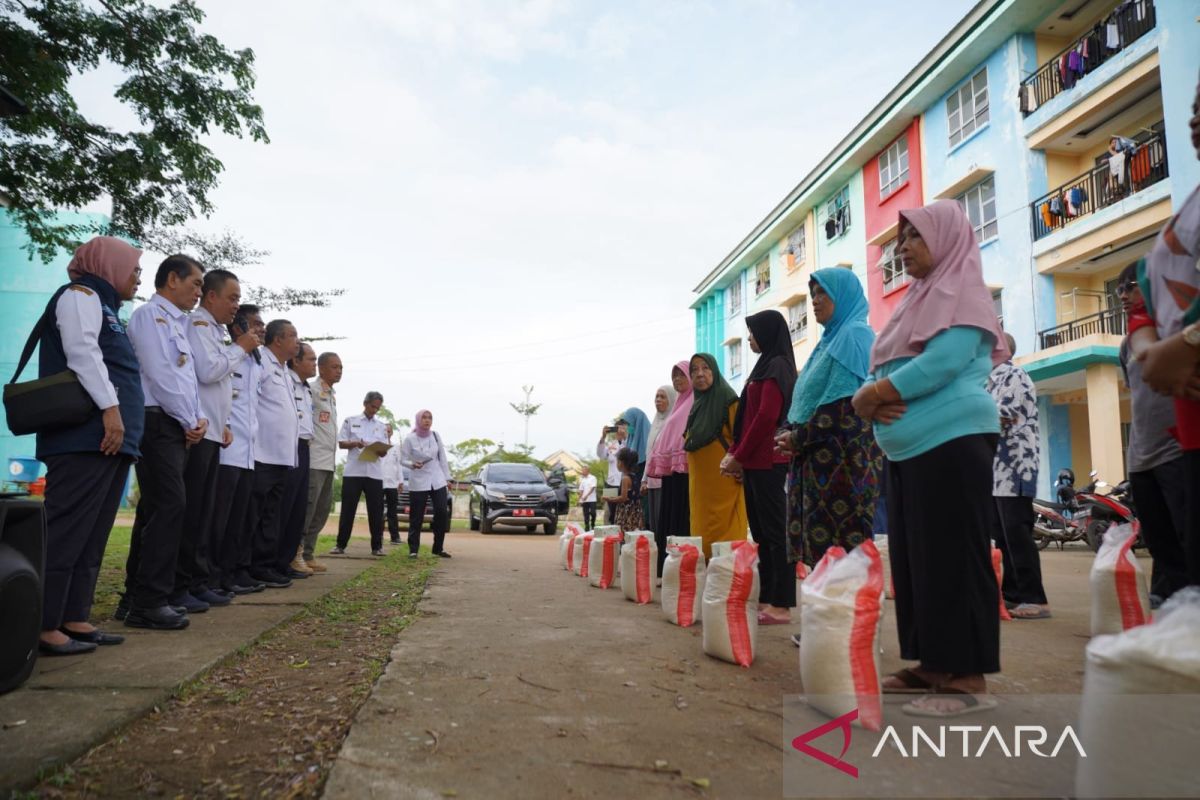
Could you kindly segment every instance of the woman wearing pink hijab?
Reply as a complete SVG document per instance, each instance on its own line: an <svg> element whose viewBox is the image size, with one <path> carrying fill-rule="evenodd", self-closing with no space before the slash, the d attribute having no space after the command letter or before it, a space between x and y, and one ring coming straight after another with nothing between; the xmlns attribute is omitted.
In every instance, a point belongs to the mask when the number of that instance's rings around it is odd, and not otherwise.
<svg viewBox="0 0 1200 800"><path fill-rule="evenodd" d="M137 359L118 313L122 303L133 299L140 281L139 250L114 237L96 237L77 249L67 269L70 281L53 295L40 322L39 378L71 370L96 406L90 416L80 424L37 433L36 456L48 466L45 501L47 531L42 630L39 649L43 656L63 656L92 652L99 646L120 644L124 637L99 630L88 622L101 561L124 490L131 464L139 457L144 421L144 399Z"/></svg>
<svg viewBox="0 0 1200 800"><path fill-rule="evenodd" d="M871 355L872 378L852 398L856 413L874 421L875 438L888 457L887 480L889 547L902 658L918 662L884 679L883 691L924 695L903 707L906 714L952 718L995 707L983 675L999 671L999 591L991 565L990 540L995 520L992 465L999 435L999 412L983 385L993 367L1010 357L982 273L980 254L972 226L958 202L945 200L900 214L898 255L913 280L897 310L876 340Z"/></svg>
<svg viewBox="0 0 1200 800"><path fill-rule="evenodd" d="M661 575L666 556L666 539L667 535L690 536L690 521L687 453L684 449L684 432L694 399L687 360L676 363L671 372L672 386L677 394L673 408L655 440L647 461L646 476L660 480L658 511L654 529L658 552L658 574Z"/></svg>
<svg viewBox="0 0 1200 800"><path fill-rule="evenodd" d="M432 553L443 558L452 557L444 549L444 539L449 527L447 508L447 486L451 477L445 449L438 434L432 430L432 413L425 408L416 413L414 429L405 439L401 447L401 464L409 470L408 486L410 501L408 546L410 558L417 558L426 505L431 502L433 510L432 528L434 536Z"/></svg>

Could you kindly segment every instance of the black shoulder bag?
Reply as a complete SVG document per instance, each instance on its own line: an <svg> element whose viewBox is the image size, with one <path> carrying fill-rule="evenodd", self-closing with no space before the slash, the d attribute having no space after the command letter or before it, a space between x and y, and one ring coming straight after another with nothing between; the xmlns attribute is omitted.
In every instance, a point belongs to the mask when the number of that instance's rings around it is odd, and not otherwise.
<svg viewBox="0 0 1200 800"><path fill-rule="evenodd" d="M15 372L10 382L4 385L3 398L8 427L16 436L76 426L86 422L97 407L74 372L68 369L53 375L17 384L17 379L29 361L46 325L52 324L53 306L49 305L34 327L25 345Z"/></svg>

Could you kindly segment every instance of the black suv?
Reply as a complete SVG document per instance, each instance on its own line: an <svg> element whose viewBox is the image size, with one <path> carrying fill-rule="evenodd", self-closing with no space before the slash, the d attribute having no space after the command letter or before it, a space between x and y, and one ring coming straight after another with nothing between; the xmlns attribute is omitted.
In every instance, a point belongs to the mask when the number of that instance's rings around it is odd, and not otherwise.
<svg viewBox="0 0 1200 800"><path fill-rule="evenodd" d="M540 523L546 535L556 533L558 515L555 491L549 486L540 470L529 464L507 463L487 464L473 480L468 509L470 529L490 534L496 524L523 526L532 533Z"/></svg>

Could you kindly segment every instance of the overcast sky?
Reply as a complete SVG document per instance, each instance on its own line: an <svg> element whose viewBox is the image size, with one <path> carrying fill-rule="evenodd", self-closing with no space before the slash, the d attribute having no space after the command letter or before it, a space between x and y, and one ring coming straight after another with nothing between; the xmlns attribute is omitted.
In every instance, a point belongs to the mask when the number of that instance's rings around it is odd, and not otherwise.
<svg viewBox="0 0 1200 800"><path fill-rule="evenodd" d="M444 442L483 437L512 444L523 440L522 419L509 406L529 383L543 409L532 419L530 442L540 456L561 448L582 452L593 447L603 422L632 404L652 413L653 397L674 364L694 352L690 290L971 7L965 0L852 3L767 0L740 2L584 2L580 0L344 0L336 4L306 0L200 0L209 30L231 47L253 47L270 146L217 137L210 143L227 168L213 199L219 210L202 229L231 229L272 255L243 276L254 282L347 290L332 308L292 311L302 335L334 334L346 368L338 399L342 416L359 412L364 392L376 388L399 417L430 407ZM92 81L98 99L108 90Z"/></svg>

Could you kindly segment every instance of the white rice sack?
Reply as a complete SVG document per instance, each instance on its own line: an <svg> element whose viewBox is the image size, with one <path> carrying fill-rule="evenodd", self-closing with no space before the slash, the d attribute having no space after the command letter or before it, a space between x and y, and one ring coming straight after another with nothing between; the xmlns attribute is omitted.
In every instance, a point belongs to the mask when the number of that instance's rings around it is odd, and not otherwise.
<svg viewBox="0 0 1200 800"><path fill-rule="evenodd" d="M1177 591L1157 612L1152 622L1115 634L1097 636L1088 644L1078 734L1088 758L1077 760L1075 797L1194 796L1196 789L1196 743L1200 738L1200 715L1196 714L1196 698L1200 693L1200 588L1192 587Z"/></svg>
<svg viewBox="0 0 1200 800"><path fill-rule="evenodd" d="M588 578L590 585L605 589L615 584L617 579L617 566L620 560L621 538L619 534L612 534L602 538L598 534L594 538L589 551Z"/></svg>
<svg viewBox="0 0 1200 800"><path fill-rule="evenodd" d="M568 563L567 554L567 550L569 541L583 532L581 527L575 523L568 523L559 538L559 553L564 569L570 570L572 566Z"/></svg>
<svg viewBox="0 0 1200 800"><path fill-rule="evenodd" d="M689 544L694 546L703 551L703 538L694 536L666 536L666 543L669 551L670 545L678 545Z"/></svg>
<svg viewBox="0 0 1200 800"><path fill-rule="evenodd" d="M705 561L700 544L683 543L669 545L662 576L661 597L662 608L668 620L682 627L689 627L701 618L705 580Z"/></svg>
<svg viewBox="0 0 1200 800"><path fill-rule="evenodd" d="M882 722L881 682L878 658L882 616L883 570L881 558L873 542L866 540L847 555L841 547L831 547L801 586L801 612L802 634L799 658L802 682L809 704L833 718L859 709L859 724L870 730L880 730Z"/></svg>
<svg viewBox="0 0 1200 800"><path fill-rule="evenodd" d="M620 584L626 599L641 604L646 604L658 599L658 589L656 585L658 549L652 532L646 531L625 532L625 543L621 550Z"/></svg>
<svg viewBox="0 0 1200 800"><path fill-rule="evenodd" d="M573 536L568 539L566 549L566 560L565 565L568 570L573 572L577 572L578 559L582 556L582 543L580 540L583 534L579 531L578 535Z"/></svg>
<svg viewBox="0 0 1200 800"><path fill-rule="evenodd" d="M1151 619L1146 576L1132 552L1132 546L1137 533L1130 524L1113 525L1104 535L1103 540L1094 560L1090 575L1091 599L1091 632L1093 636L1118 633L1146 623Z"/></svg>
<svg viewBox="0 0 1200 800"><path fill-rule="evenodd" d="M589 557L590 548L595 535L591 532L586 532L576 538L575 545L576 550L573 568L573 573L584 578L588 577Z"/></svg>
<svg viewBox="0 0 1200 800"><path fill-rule="evenodd" d="M754 659L758 624L757 611L759 585L757 545L746 543L731 552L714 557L708 564L702 598L703 650L708 655L748 668Z"/></svg>

